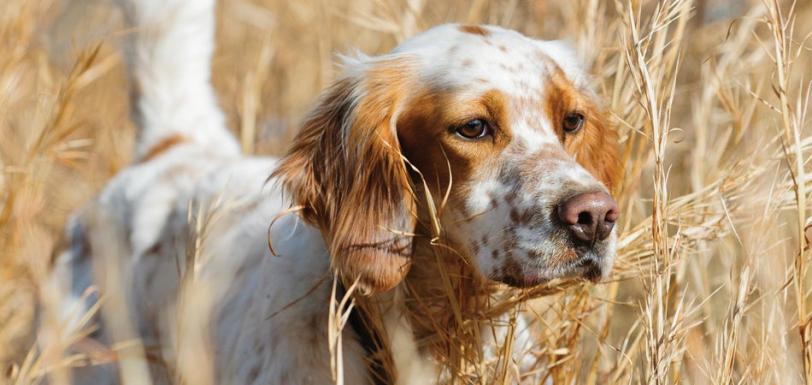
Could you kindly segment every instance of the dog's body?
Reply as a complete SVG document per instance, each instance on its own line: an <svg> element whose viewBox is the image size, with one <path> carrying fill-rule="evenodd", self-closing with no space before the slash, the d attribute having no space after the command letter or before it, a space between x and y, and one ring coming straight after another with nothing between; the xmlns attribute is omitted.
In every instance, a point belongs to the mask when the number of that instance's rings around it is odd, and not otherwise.
<svg viewBox="0 0 812 385"><path fill-rule="evenodd" d="M184 265L190 248L198 246L201 270L193 274L212 288L207 294L214 303L223 304L214 317L213 343L216 347L217 383L227 384L310 383L331 383L327 337L328 307L332 282L324 279L329 269L329 258L319 231L298 221L294 214L279 218L274 227L276 257L272 256L268 246L268 224L289 206L278 190L267 188L264 181L277 161L273 159L228 157L191 147L179 147L152 162L132 167L114 178L96 202L75 218L69 229L74 252L64 253L60 260L61 267L75 275L91 275L91 255L84 252L94 249L93 245L107 240L94 240L93 230L107 239L110 232L97 227L114 226L128 234L132 259L122 260L123 269L133 274L129 295L138 333L147 349L161 348L161 356L170 361L177 355L174 345L178 332L169 326L175 323L181 276L189 273ZM345 339L345 379L347 384L364 384L368 376L363 351L351 335ZM102 370L87 370L82 383L119 383L115 373ZM187 219L198 214L198 207L203 208L196 220L209 221L202 244L194 246L198 229ZM162 192L138 188L156 183L166 186ZM155 373L155 380L168 378L168 373ZM78 297L86 288L79 286L74 291ZM145 229L152 234L140 234L137 228ZM307 300L295 302L302 296Z"/></svg>
<svg viewBox="0 0 812 385"><path fill-rule="evenodd" d="M547 122L537 131L534 122L571 119L573 114L559 111L565 100L576 100L578 111L595 109L571 55L558 44L537 42L498 27L439 26L403 44L392 54L348 64L348 75L327 92L284 159L244 157L226 128L208 78L213 39L213 0L195 2L146 0L125 4L130 21L142 28L130 54L131 71L140 94L137 102L140 130L135 164L122 172L67 227L69 246L57 259L57 275L77 299L100 277L98 260L113 256L122 280L137 334L164 364L151 367L155 383L169 382L181 347L176 343L188 304L180 287L193 279L207 298L215 384L322 384L334 382L328 333L335 275L338 289L354 290L375 304L398 383L427 384L447 376L427 336L428 322L407 314L422 292L437 315L448 317L448 305L429 294L441 284L437 263L456 266L460 291L477 297L500 281L516 286L532 286L556 277L581 276L596 279L608 273L614 252L611 206L584 231L578 218L568 223L566 205L572 196L595 195L602 205L618 173L615 134L596 118L583 124L593 131L570 140ZM353 324L342 331L343 379L346 384L372 383L368 343ZM421 141L436 134L419 134L428 118L458 122L448 102L462 97L483 99L471 116L492 116L492 128L481 119L438 125L456 127L438 151ZM105 367L76 372L81 383L117 383L117 371ZM477 66L476 57L464 57L490 46L488 53L509 56L501 65ZM485 354L507 333L491 325L479 343ZM531 346L527 331L520 327L512 347L517 358ZM465 49L459 63L437 61L438 55L452 55L468 42L486 47ZM444 255L456 262L434 260L437 239L445 239L444 248L462 250ZM116 338L103 316L99 338L112 344ZM471 144L489 134L500 152L487 153L486 143ZM417 73L432 84L416 95ZM570 240L573 236L591 237L586 245ZM434 195L434 202L424 202L419 195ZM412 127L391 133L388 126ZM540 66L520 62L531 56ZM561 95L550 103L550 91Z"/></svg>

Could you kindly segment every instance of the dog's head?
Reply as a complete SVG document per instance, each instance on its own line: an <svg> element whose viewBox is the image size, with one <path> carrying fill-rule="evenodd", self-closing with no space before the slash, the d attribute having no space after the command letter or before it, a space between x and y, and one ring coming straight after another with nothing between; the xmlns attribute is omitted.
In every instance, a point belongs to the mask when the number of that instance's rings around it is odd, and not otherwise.
<svg viewBox="0 0 812 385"><path fill-rule="evenodd" d="M444 235L472 262L483 277L521 287L536 285L558 277L579 276L595 280L607 274L614 260L616 236L613 227L619 212L610 194L621 175L617 136L594 94L588 89L586 77L571 51L563 43L532 40L518 33L493 26L442 25L406 41L389 54L348 62L345 73L325 94L304 125L276 173L295 202L306 207L304 217L321 229L330 249L334 269L351 280L358 279L367 292L384 291L396 285L408 272L418 210L426 213L427 201L414 193L417 189L431 194Z"/></svg>

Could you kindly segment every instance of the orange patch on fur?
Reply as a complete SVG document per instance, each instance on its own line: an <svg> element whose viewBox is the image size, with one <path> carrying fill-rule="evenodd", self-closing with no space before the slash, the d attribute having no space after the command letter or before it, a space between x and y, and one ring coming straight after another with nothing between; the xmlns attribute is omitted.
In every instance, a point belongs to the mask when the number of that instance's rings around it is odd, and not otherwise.
<svg viewBox="0 0 812 385"><path fill-rule="evenodd" d="M619 149L618 135L607 111L596 104L593 98L573 85L560 68L556 68L550 79L546 92L546 111L551 120L558 135L568 153L574 155L578 163L606 185L610 192L614 193L623 172ZM564 133L562 123L566 114L574 112L582 114L585 118L584 126L578 131L573 133Z"/></svg>
<svg viewBox="0 0 812 385"><path fill-rule="evenodd" d="M178 134L174 134L163 139L153 146L148 151L141 160L141 162L146 162L151 160L161 155L173 147L179 144L186 142L188 139L182 135Z"/></svg>
<svg viewBox="0 0 812 385"><path fill-rule="evenodd" d="M451 196L456 197L455 201L461 201L468 192L463 182L480 172L482 168L490 166L490 160L509 143L512 135L509 126L508 107L506 96L498 90L489 90L474 100L458 101L447 92L432 90L426 90L410 99L409 108L402 113L398 122L399 133L404 153L409 160L421 173L435 197L442 197L451 183ZM465 141L455 136L452 129L472 119L484 119L498 128L491 137L473 141ZM448 173L453 169L453 175Z"/></svg>
<svg viewBox="0 0 812 385"><path fill-rule="evenodd" d="M487 36L491 33L485 28L477 25L462 25L458 27L461 32L472 34L483 36Z"/></svg>

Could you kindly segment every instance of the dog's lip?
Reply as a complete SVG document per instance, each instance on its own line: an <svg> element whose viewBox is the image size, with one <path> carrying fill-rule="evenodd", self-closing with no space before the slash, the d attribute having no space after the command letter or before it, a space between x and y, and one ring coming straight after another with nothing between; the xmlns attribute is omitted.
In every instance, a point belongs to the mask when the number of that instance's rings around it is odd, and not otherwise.
<svg viewBox="0 0 812 385"><path fill-rule="evenodd" d="M578 273L581 277L594 283L600 282L603 276L603 268L599 262L587 257L582 259L578 261L577 269Z"/></svg>
<svg viewBox="0 0 812 385"><path fill-rule="evenodd" d="M591 282L596 283L600 282L604 274L604 268L600 262L591 257L585 256L575 261L566 268L563 272L551 276L544 273L544 268L524 269L518 277L512 276L504 277L502 281L511 286L519 288L528 288L544 284L554 279L561 278L582 278Z"/></svg>
<svg viewBox="0 0 812 385"><path fill-rule="evenodd" d="M534 272L530 272L528 273L522 273L520 277L507 276L502 279L502 283L503 282L510 286L518 288L528 288L540 285L545 283L550 280L541 274Z"/></svg>

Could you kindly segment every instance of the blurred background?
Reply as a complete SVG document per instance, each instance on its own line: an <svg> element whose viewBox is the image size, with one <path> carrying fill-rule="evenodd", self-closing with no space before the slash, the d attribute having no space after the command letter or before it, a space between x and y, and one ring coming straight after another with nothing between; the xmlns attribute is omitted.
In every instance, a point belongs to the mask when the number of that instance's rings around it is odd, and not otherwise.
<svg viewBox="0 0 812 385"><path fill-rule="evenodd" d="M812 334L808 238L810 177L807 172L812 144L812 123L808 114L812 88L812 1L768 0L461 0L220 0L218 7L218 46L214 60L214 82L231 126L247 153L282 155L304 114L320 92L337 74L337 54L358 50L373 55L387 51L405 38L443 21L502 25L540 39L568 39L593 74L594 88L612 111L621 137L627 175L618 196L623 212L619 258L613 278L597 286L573 285L534 301L529 311L542 321L534 332L539 339L537 370L554 383L596 383L779 384L812 383ZM120 41L129 34L111 0L3 0L0 4L0 370L0 383L40 384L53 370L89 362L48 344L60 324L44 322L43 309L58 307L58 294L48 282L48 271L66 219L130 160L134 131L128 112L129 87L120 55Z"/></svg>

